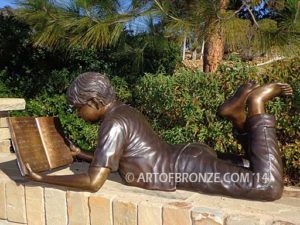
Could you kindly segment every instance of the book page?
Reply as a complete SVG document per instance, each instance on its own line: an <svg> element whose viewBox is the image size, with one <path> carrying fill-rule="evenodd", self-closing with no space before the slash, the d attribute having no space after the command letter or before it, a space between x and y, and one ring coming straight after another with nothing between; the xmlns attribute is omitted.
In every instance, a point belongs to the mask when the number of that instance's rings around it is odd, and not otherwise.
<svg viewBox="0 0 300 225"><path fill-rule="evenodd" d="M9 117L8 120L10 129L12 136L12 141L17 157L18 164L21 172L23 176L27 174L27 170L25 166L26 163L29 163L31 167L34 172L39 172L49 170L50 166L47 159L43 146L36 122L34 118L30 117Z"/></svg>
<svg viewBox="0 0 300 225"><path fill-rule="evenodd" d="M73 162L73 158L71 154L70 150L67 144L64 139L64 137L59 120L58 118L54 117L40 117L36 119L39 128L42 140L48 160L49 160L50 168L54 168L70 164Z"/></svg>

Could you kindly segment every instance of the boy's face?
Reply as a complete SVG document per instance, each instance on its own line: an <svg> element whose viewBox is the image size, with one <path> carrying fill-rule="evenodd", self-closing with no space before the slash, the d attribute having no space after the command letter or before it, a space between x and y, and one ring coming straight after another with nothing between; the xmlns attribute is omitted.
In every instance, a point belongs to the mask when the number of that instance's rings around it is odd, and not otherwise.
<svg viewBox="0 0 300 225"><path fill-rule="evenodd" d="M95 122L100 120L103 116L105 112L105 107L98 107L93 104L88 104L90 103L84 105L78 106L76 106L74 107L78 110L77 111L78 116L85 120L85 121L90 122Z"/></svg>

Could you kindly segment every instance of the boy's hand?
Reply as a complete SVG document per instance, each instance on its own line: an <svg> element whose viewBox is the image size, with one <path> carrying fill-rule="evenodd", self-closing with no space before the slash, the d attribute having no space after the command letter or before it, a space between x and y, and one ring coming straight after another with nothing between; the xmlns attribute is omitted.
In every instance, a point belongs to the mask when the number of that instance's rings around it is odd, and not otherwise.
<svg viewBox="0 0 300 225"><path fill-rule="evenodd" d="M81 150L73 144L71 144L70 147L71 152L72 156L76 156L80 154L81 152Z"/></svg>
<svg viewBox="0 0 300 225"><path fill-rule="evenodd" d="M32 171L32 170L29 164L27 162L26 165L25 165L28 171L28 175L25 176L31 180L36 181L42 181L42 176Z"/></svg>
<svg viewBox="0 0 300 225"><path fill-rule="evenodd" d="M80 154L81 152L80 148L76 147L73 143L72 141L67 138L65 139L68 141L72 156L76 156Z"/></svg>

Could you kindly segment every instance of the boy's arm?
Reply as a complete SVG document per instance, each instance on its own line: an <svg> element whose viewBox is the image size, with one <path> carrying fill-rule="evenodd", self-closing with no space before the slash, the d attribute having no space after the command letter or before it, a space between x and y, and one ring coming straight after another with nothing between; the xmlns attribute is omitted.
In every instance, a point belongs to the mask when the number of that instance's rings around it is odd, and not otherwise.
<svg viewBox="0 0 300 225"><path fill-rule="evenodd" d="M94 153L93 152L89 152L85 151L82 150L77 147L73 146L75 147L70 146L72 156L77 158L80 159L81 159L89 163L91 163L93 159L94 155Z"/></svg>
<svg viewBox="0 0 300 225"><path fill-rule="evenodd" d="M80 153L76 155L76 157L90 163L91 162L92 162L94 155L94 153L93 152L89 152L81 150L80 149Z"/></svg>
<svg viewBox="0 0 300 225"><path fill-rule="evenodd" d="M53 175L55 176L43 175L39 174L32 171L29 164L25 164L29 172L28 178L34 181L65 186L78 188L91 191L94 192L98 191L102 186L106 180L110 172L110 168L100 167L90 167L87 174L62 175Z"/></svg>

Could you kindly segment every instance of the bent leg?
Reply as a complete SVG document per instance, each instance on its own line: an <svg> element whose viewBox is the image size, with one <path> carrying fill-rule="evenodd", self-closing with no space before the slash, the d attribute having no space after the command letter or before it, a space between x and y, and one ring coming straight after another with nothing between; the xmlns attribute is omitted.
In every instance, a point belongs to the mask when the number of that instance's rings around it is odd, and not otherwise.
<svg viewBox="0 0 300 225"><path fill-rule="evenodd" d="M259 86L255 81L247 81L242 85L238 88L234 95L228 99L221 105L219 107L217 113L220 116L231 121L233 125L239 132L243 132L244 130L244 126L246 119L246 114L245 110L246 104L247 99L250 93Z"/></svg>
<svg viewBox="0 0 300 225"><path fill-rule="evenodd" d="M242 145L242 149L246 152L244 156L242 156L230 153L226 153L218 152L217 153L218 158L242 167L249 167L249 163L248 158L249 158L248 143L248 135L245 131L246 113L245 109L248 96L250 95L252 91L256 89L259 85L254 81L248 81L239 87L233 96L226 100L223 104L219 106L217 114L222 117L232 122L233 128L233 134L238 141L238 143Z"/></svg>

